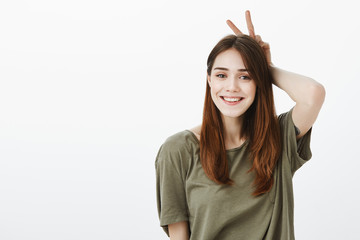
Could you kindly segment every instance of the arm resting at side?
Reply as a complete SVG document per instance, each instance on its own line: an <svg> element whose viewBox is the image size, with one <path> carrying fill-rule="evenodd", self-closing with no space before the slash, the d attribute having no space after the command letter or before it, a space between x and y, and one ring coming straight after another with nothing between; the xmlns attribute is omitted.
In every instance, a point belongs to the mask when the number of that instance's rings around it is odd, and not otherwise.
<svg viewBox="0 0 360 240"><path fill-rule="evenodd" d="M183 222L178 222L173 224L169 224L168 226L170 238L170 240L189 240L188 222L186 221L181 221Z"/></svg>
<svg viewBox="0 0 360 240"><path fill-rule="evenodd" d="M295 125L300 131L300 134L296 137L298 139L305 135L315 122L319 112L321 108L325 98L325 89L321 84L310 78L294 73L283 70L272 65L270 65L270 69L274 80L274 84L281 89L285 91L296 104L294 107L292 114L293 121Z"/></svg>

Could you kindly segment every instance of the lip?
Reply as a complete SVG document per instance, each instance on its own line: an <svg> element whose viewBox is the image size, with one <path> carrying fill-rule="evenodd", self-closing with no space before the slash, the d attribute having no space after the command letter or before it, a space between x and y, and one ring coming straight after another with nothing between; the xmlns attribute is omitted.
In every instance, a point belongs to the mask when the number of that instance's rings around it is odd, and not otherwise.
<svg viewBox="0 0 360 240"><path fill-rule="evenodd" d="M240 103L245 99L244 97L236 96L220 96L220 97L223 101L225 104L233 106L234 105L236 105ZM240 100L236 102L230 102L225 100L224 97L229 98L240 98Z"/></svg>

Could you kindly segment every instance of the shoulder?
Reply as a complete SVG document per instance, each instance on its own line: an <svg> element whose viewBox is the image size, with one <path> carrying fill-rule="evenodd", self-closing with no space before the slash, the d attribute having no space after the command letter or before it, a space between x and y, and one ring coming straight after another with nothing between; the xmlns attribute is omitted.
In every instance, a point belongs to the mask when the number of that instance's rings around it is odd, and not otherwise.
<svg viewBox="0 0 360 240"><path fill-rule="evenodd" d="M292 112L294 107L287 112L283 113L278 116L281 133L283 148L283 152L287 155L285 155L290 163L292 174L294 174L297 169L301 167L304 163L310 159L312 155L310 147L311 133L311 129L304 135L298 140L296 134L297 130L292 117Z"/></svg>
<svg viewBox="0 0 360 240"><path fill-rule="evenodd" d="M201 126L202 125L199 125L190 129L189 130L196 136L198 140L200 140Z"/></svg>
<svg viewBox="0 0 360 240"><path fill-rule="evenodd" d="M292 107L289 111L282 113L278 116L278 120L280 128L281 133L283 138L283 140L295 140L296 143L296 136L297 128L294 123L293 120L292 115L293 109Z"/></svg>
<svg viewBox="0 0 360 240"><path fill-rule="evenodd" d="M182 148L188 146L186 145L191 145L194 141L194 137L191 132L190 130L184 130L179 132L178 132L168 137L163 144L163 146L165 146L169 148Z"/></svg>
<svg viewBox="0 0 360 240"><path fill-rule="evenodd" d="M282 121L288 117L290 113L290 116L292 111L293 111L293 108L291 108L291 109L278 115L279 122L280 121Z"/></svg>
<svg viewBox="0 0 360 240"><path fill-rule="evenodd" d="M282 113L279 115L278 114L278 119L280 126L281 129L284 129L286 125L291 125L295 126L292 119L292 113L293 109L292 107L289 111Z"/></svg>
<svg viewBox="0 0 360 240"><path fill-rule="evenodd" d="M188 170L191 165L192 160L199 150L198 144L195 136L189 130L185 130L169 136L161 146L158 152L155 163L158 169L163 169L164 171L172 171L176 170L179 174L185 178L186 174ZM169 169L165 170L164 169Z"/></svg>
<svg viewBox="0 0 360 240"><path fill-rule="evenodd" d="M184 130L179 132L178 132L168 137L161 146L159 150L158 157L159 158L166 158L175 157L179 158L188 156L192 154L193 154L195 147L196 149L198 144L193 133L189 130Z"/></svg>

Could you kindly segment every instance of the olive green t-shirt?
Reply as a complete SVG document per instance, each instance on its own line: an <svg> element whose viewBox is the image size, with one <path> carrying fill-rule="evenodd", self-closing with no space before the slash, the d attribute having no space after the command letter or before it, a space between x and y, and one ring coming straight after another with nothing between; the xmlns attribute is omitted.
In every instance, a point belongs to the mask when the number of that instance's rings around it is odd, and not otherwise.
<svg viewBox="0 0 360 240"><path fill-rule="evenodd" d="M235 186L220 185L209 179L203 170L199 157L199 141L191 131L185 130L170 136L161 146L155 161L157 205L160 225L169 237L168 224L184 221L188 221L190 240L271 240L294 240L294 224L293 219L294 207L292 178L296 170L300 168L311 156L310 143L311 129L301 139L296 140L295 128L292 118L292 108L289 112L281 114L278 118L280 123L283 145L282 153L274 169L274 185L269 192L257 197L250 195L254 190L253 183L255 176L254 171L247 173L252 164L249 154L247 141L237 148L226 150L230 177L235 182Z"/></svg>

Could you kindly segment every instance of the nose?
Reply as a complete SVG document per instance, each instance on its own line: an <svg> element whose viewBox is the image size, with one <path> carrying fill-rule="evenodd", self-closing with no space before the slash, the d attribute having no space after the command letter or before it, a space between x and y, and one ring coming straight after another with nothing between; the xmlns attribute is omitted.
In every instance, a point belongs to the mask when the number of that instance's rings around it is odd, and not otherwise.
<svg viewBox="0 0 360 240"><path fill-rule="evenodd" d="M230 92L238 92L240 89L239 83L236 77L229 77L227 82L227 86L226 90Z"/></svg>

